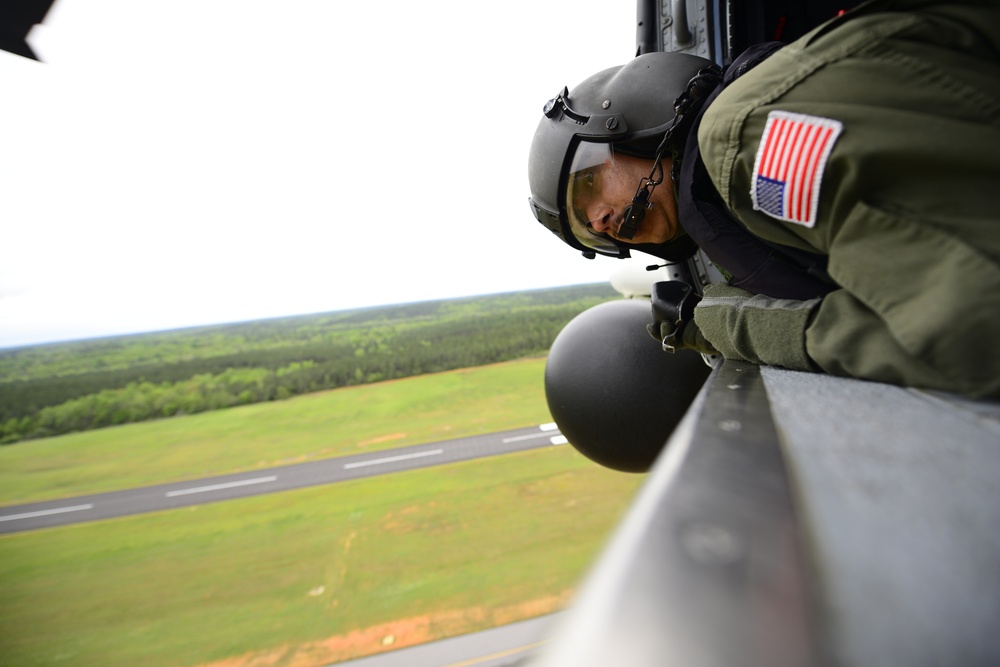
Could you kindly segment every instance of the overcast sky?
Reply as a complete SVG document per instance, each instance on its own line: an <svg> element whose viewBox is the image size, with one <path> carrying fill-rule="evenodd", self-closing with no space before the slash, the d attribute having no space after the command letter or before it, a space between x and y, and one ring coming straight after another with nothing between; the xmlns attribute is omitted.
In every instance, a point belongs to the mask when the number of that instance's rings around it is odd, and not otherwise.
<svg viewBox="0 0 1000 667"><path fill-rule="evenodd" d="M529 214L526 168L529 144L544 101L602 68L626 62L635 50L635 3L588 0L512 0L502 4L461 1L206 0L59 0L30 40L45 65L0 52L5 114L0 133L0 234L0 346L4 346L606 280L618 262L604 258L588 262L542 228Z"/></svg>

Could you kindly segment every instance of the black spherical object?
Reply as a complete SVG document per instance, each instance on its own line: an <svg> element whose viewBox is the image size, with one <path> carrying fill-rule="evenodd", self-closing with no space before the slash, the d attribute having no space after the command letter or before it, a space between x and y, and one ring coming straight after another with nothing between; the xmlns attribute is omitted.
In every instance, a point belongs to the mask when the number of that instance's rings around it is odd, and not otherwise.
<svg viewBox="0 0 1000 667"><path fill-rule="evenodd" d="M652 322L650 303L644 300L622 300L601 304L578 315L558 335L550 350L545 371L545 390L550 413L563 434L576 449L595 462L618 471L645 472L650 468L700 389L711 370L696 351L682 350L673 354L663 351L660 344L647 333L646 325Z"/></svg>

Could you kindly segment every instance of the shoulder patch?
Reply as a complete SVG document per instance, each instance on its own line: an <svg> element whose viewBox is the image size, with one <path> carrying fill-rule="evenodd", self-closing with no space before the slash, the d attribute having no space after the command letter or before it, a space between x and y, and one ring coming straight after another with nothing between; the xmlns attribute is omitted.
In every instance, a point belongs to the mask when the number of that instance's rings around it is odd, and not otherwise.
<svg viewBox="0 0 1000 667"><path fill-rule="evenodd" d="M825 166L833 146L842 130L842 124L838 121L809 115L779 111L770 111L758 148L754 165L751 195L754 209L780 220L811 227L815 225L821 182Z"/></svg>

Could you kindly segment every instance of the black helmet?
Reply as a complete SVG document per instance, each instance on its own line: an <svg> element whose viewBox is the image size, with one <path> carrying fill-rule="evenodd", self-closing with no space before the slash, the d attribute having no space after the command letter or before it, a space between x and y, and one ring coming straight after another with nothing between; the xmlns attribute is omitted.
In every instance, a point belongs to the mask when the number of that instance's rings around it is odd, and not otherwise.
<svg viewBox="0 0 1000 667"><path fill-rule="evenodd" d="M566 88L544 106L542 119L533 138L529 159L530 205L534 216L547 228L569 245L592 257L596 254L623 258L629 256L628 246L590 229L586 221L577 220L567 206L567 191L573 184L572 175L600 163L613 150L651 159L675 117L675 104L698 74L713 64L708 60L683 53L654 52L638 56L625 65L607 69L590 77L570 91ZM675 261L691 255L695 246L686 236L659 246L634 245L638 249Z"/></svg>

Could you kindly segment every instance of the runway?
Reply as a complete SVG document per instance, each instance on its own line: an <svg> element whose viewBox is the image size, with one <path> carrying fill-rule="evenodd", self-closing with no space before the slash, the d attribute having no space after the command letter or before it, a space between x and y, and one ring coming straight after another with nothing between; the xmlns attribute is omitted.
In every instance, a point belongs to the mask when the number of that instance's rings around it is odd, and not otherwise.
<svg viewBox="0 0 1000 667"><path fill-rule="evenodd" d="M139 488L10 506L0 508L0 534L19 532L164 510L340 482L378 475L563 444L567 441L553 423L538 426L304 463Z"/></svg>
<svg viewBox="0 0 1000 667"><path fill-rule="evenodd" d="M336 663L338 667L519 667L530 656L536 653L546 643L549 631L564 615L560 612L502 626L479 632L449 638L344 662Z"/></svg>

